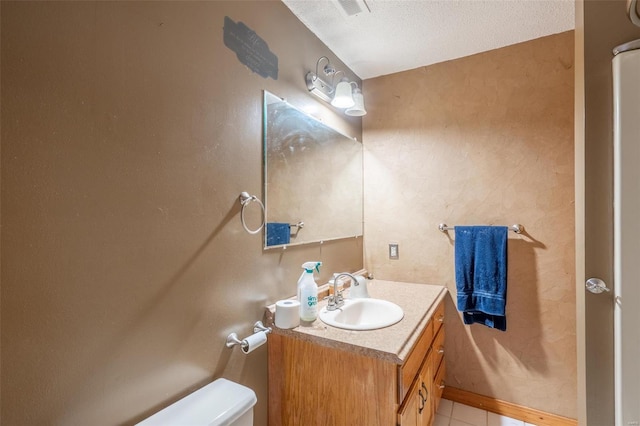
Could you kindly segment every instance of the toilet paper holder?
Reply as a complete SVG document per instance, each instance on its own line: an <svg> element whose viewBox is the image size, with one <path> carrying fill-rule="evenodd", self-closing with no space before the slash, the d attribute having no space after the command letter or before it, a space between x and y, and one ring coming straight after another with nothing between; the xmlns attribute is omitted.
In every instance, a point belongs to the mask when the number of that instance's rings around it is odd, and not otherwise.
<svg viewBox="0 0 640 426"><path fill-rule="evenodd" d="M272 328L264 326L261 321L257 321L254 325L253 330L253 335L249 336L244 339L240 340L236 333L232 333L227 336L226 342L226 346L230 348L234 346L239 345L245 350L249 345L248 339L255 335L259 333L263 333L267 335L272 332Z"/></svg>

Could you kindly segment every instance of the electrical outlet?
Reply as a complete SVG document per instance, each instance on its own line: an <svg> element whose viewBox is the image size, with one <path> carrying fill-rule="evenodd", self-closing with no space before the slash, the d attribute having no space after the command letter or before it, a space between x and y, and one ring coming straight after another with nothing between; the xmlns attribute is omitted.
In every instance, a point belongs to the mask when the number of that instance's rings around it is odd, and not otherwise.
<svg viewBox="0 0 640 426"><path fill-rule="evenodd" d="M395 260L399 259L399 245L396 243L390 243L389 246L389 259Z"/></svg>

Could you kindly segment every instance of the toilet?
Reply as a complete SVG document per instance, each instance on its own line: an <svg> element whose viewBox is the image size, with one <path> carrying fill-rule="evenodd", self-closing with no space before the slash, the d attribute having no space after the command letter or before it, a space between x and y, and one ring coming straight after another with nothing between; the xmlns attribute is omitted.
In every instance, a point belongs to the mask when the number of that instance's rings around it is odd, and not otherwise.
<svg viewBox="0 0 640 426"><path fill-rule="evenodd" d="M237 426L253 426L253 408L257 400L254 391L244 386L226 379L220 378L198 390L142 421L137 425L144 426L181 426L224 426L228 425Z"/></svg>

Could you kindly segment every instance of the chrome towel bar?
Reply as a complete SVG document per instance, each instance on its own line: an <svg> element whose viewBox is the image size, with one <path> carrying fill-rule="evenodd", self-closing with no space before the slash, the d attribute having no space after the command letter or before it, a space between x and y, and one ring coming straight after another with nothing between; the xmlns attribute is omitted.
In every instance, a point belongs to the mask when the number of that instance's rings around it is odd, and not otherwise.
<svg viewBox="0 0 640 426"><path fill-rule="evenodd" d="M509 230L514 232L518 234L520 234L524 231L524 227L520 224L513 224L515 225L508 226ZM438 225L438 229L442 232L446 232L450 230L454 230L456 228L452 226L448 226L447 224L442 223Z"/></svg>

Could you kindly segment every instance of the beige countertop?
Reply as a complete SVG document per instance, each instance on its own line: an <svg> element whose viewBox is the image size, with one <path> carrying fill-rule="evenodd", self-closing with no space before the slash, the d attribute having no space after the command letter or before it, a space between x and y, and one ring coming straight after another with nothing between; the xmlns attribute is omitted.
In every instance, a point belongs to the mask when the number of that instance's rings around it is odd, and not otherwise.
<svg viewBox="0 0 640 426"><path fill-rule="evenodd" d="M302 325L292 329L278 329L273 323L275 305L269 306L266 311L266 321L275 333L316 343L320 345L332 347L361 354L367 356L388 360L398 364L402 364L419 336L420 331L424 329L440 301L444 299L447 290L445 286L414 283L409 283L374 279L367 282L369 295L373 298L387 300L396 304L404 310L404 316L401 321L391 326L375 330L359 331L347 330L328 326L318 319L308 326ZM321 301L318 306L319 311L326 305L326 301ZM347 296L349 291L344 291Z"/></svg>

